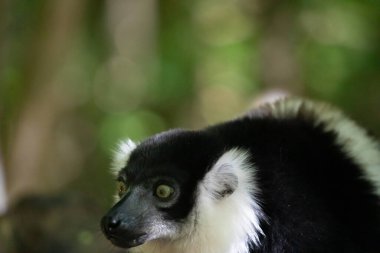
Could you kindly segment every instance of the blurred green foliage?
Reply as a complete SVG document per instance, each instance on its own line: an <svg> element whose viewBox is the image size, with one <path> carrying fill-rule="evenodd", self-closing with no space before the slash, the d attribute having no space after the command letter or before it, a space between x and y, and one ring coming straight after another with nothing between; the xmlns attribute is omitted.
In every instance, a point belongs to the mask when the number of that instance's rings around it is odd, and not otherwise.
<svg viewBox="0 0 380 253"><path fill-rule="evenodd" d="M25 203L24 199L36 195L49 201L55 195L65 195L69 191L91 200L91 210L84 211L76 205L71 215L78 215L77 220L83 218L88 224L75 227L79 241L73 241L62 231L58 239L74 245L69 252L87 252L91 248L82 245L107 244L96 239L98 219L112 202L113 182L107 170L112 152L119 140L127 137L138 141L158 132L175 127L196 128L231 118L249 109L254 100L265 92L279 89L298 95L326 101L335 104L380 136L380 2L375 0L308 0L298 1L258 0L203 0L185 1L165 0L161 1L145 0L64 0L2 0L0 4L0 138L2 163L5 171L9 210L5 220L12 221L20 203ZM26 238L15 238L12 222L5 226L0 226L0 232L9 243L6 249L0 247L0 252L26 252L14 246ZM99 252L117 252L101 245ZM40 252L50 252L48 248L40 246ZM32 205L31 210L39 210L39 205ZM41 229L47 224L41 221Z"/></svg>

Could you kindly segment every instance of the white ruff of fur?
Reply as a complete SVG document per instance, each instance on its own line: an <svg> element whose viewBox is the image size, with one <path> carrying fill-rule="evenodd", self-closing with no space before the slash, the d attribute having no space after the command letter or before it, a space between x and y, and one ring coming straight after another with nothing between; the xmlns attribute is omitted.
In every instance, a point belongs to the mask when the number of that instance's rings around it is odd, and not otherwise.
<svg viewBox="0 0 380 253"><path fill-rule="evenodd" d="M190 215L185 226L176 239L156 240L147 243L131 250L134 253L249 253L249 243L260 244L259 240L260 234L263 235L263 231L260 227L260 220L266 220L259 203L255 198L259 192L254 181L254 168L249 162L248 152L236 149L232 149L223 154L208 173L198 187L198 192L197 205ZM238 186L232 194L221 199L216 199L212 192L213 189L220 189L221 185L231 177L231 173L237 178ZM227 177L223 181L219 173L224 173Z"/></svg>
<svg viewBox="0 0 380 253"><path fill-rule="evenodd" d="M316 125L323 124L326 131L330 131L335 133L337 137L336 141L338 145L342 147L343 151L358 165L363 169L364 177L375 185L376 191L375 193L380 196L380 150L379 143L369 136L364 129L357 125L355 122L344 115L338 110L329 105L294 98L281 100L273 104L269 104L265 107L261 109L264 111L269 109L268 113L278 118L284 118L306 116L310 117L314 120Z"/></svg>
<svg viewBox="0 0 380 253"><path fill-rule="evenodd" d="M118 145L117 149L114 151L114 155L111 166L111 171L114 175L118 174L120 170L126 166L130 155L132 151L136 148L136 145L132 140L128 139L127 140L121 141Z"/></svg>

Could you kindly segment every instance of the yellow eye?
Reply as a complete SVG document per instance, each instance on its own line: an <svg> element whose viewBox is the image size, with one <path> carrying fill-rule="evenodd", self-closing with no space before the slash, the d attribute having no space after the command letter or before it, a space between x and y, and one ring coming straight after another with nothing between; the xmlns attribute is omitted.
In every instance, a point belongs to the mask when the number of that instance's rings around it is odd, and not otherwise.
<svg viewBox="0 0 380 253"><path fill-rule="evenodd" d="M118 180L117 185L118 194L120 197L124 195L128 192L130 187L128 185L121 181L119 181Z"/></svg>
<svg viewBox="0 0 380 253"><path fill-rule="evenodd" d="M163 200L166 200L173 196L174 191L175 190L171 187L167 185L161 184L163 185L158 185L156 189L155 193L157 197Z"/></svg>

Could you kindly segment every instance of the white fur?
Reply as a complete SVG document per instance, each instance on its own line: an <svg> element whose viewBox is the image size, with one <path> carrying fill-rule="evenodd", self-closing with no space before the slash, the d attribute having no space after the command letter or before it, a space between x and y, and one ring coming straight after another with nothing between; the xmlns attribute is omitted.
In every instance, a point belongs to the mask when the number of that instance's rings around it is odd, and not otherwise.
<svg viewBox="0 0 380 253"><path fill-rule="evenodd" d="M197 204L177 238L162 240L154 240L131 250L134 253L249 253L248 242L251 241L256 245L260 245L259 236L264 233L260 227L260 220L266 220L259 203L256 198L258 191L254 178L254 168L249 162L248 152L237 149L232 149L223 154L207 174L203 180L198 186L198 193ZM216 199L212 193L212 189L218 189L221 183L219 174L222 169L228 178L232 173L238 178L238 185L234 192L230 195L222 199Z"/></svg>
<svg viewBox="0 0 380 253"><path fill-rule="evenodd" d="M325 104L293 98L291 99L284 99L272 104L268 104L263 110L275 117L282 118L296 117L302 114L303 116L310 117L314 120L316 125L321 124L322 123L325 127L326 131L331 131L337 134L337 144L341 146L344 152L358 164L363 170L366 179L373 183L376 188L376 194L380 195L380 150L379 143L377 142L368 135L365 130L356 124L355 122L344 115L338 110Z"/></svg>
<svg viewBox="0 0 380 253"><path fill-rule="evenodd" d="M132 140L128 139L127 140L121 141L118 145L117 149L115 150L114 155L111 166L111 171L114 175L118 174L120 170L126 166L130 155L132 151L136 148L136 145Z"/></svg>

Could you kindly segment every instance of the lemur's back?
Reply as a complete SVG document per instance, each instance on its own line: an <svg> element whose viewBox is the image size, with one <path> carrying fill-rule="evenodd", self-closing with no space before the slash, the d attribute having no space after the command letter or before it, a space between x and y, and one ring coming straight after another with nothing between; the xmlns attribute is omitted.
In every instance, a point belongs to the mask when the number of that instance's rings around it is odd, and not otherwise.
<svg viewBox="0 0 380 253"><path fill-rule="evenodd" d="M304 102L299 104L297 110L290 113L286 111L275 113L276 107L261 109L248 116L208 129L216 133L230 146L242 146L250 150L255 170L257 188L260 189L259 199L268 220L261 222L265 236L262 236L260 249L250 251L252 252L380 252L380 200L376 183L379 179L373 172L380 171L380 153L376 142L369 137L363 130L334 110L330 111L323 107L319 109ZM320 116L324 113L331 114Z"/></svg>

